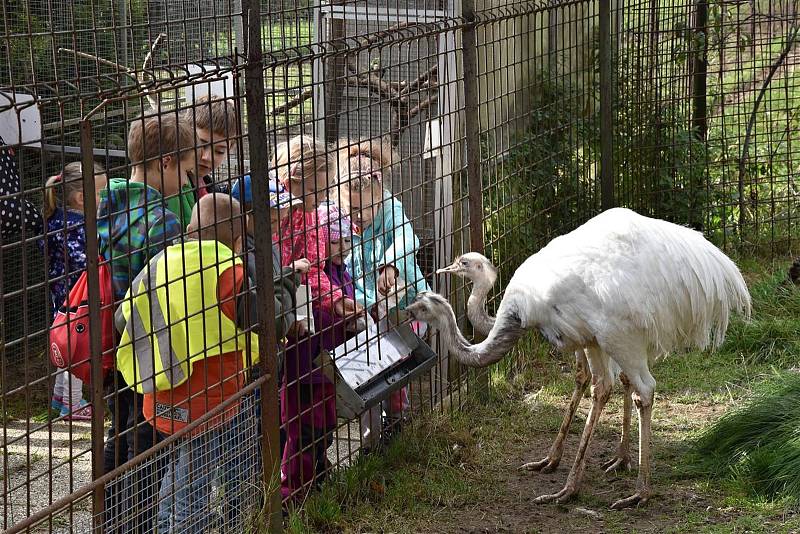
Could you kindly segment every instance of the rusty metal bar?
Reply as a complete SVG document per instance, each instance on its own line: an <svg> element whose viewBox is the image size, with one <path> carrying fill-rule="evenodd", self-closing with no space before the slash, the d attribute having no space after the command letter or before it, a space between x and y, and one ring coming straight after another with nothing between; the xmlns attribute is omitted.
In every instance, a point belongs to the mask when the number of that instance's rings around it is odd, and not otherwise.
<svg viewBox="0 0 800 534"><path fill-rule="evenodd" d="M278 341L273 320L275 316L271 232L268 183L269 163L267 152L266 114L261 31L260 3L253 0L244 0L242 9L248 42L245 76L249 145L251 149L250 172L253 191L253 205L255 250L259 323L259 354L262 375L267 377L261 386L262 472L264 489L268 494L267 525L270 532L282 531L280 480L280 450L278 400L277 354Z"/></svg>
<svg viewBox="0 0 800 534"><path fill-rule="evenodd" d="M611 0L599 0L599 66L600 88L600 147L601 157L600 168L601 190L601 209L605 210L615 206L614 191L614 181L613 138L614 134L613 115L614 90L613 73L611 23Z"/></svg>
<svg viewBox="0 0 800 534"><path fill-rule="evenodd" d="M475 8L473 0L462 0L461 5L461 16L465 23L462 32L462 47L464 102L464 128L466 155L465 170L469 195L468 202L470 233L470 250L484 253L483 218L483 191L481 171L480 140L480 132L478 82L477 42L475 24ZM481 369L474 372L477 389L485 391L489 385L489 375L487 369Z"/></svg>
<svg viewBox="0 0 800 534"><path fill-rule="evenodd" d="M96 217L86 216L85 221L87 270L87 275L89 302L89 319L90 337L92 390L92 477L95 481L103 475L104 465L104 445L103 436L105 411L103 407L102 347L101 338L101 308L99 280L99 266L98 261L99 249ZM89 214L97 213L95 186L94 161L92 130L92 122L84 119L80 124L81 166L82 174L85 212ZM99 484L93 489L92 506L94 531L101 532L104 502L104 484Z"/></svg>
<svg viewBox="0 0 800 534"><path fill-rule="evenodd" d="M707 75L708 63L707 59L708 45L708 0L697 0L694 24L694 40L695 46L692 71L692 125L699 140L704 141L707 136L708 125L707 120ZM702 46L696 46L698 39L702 34Z"/></svg>
<svg viewBox="0 0 800 534"><path fill-rule="evenodd" d="M483 212L480 149L480 136L478 88L475 21L474 5L473 0L463 0L462 5L462 16L466 23L462 32L464 86L464 130L466 142L466 160L465 171L467 178L469 197L470 245L473 251L483 252L484 247L483 230Z"/></svg>

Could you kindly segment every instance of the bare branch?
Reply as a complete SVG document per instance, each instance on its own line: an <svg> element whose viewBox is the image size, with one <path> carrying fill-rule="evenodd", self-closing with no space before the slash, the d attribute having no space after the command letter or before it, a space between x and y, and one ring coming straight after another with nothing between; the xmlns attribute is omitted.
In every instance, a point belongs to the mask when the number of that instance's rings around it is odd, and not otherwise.
<svg viewBox="0 0 800 534"><path fill-rule="evenodd" d="M434 103L438 100L438 94L434 93L429 97L421 102L410 110L408 112L408 116L409 120L413 118L417 115L423 111L428 109Z"/></svg>
<svg viewBox="0 0 800 534"><path fill-rule="evenodd" d="M355 80L358 85L366 86L383 97L391 100L400 99L399 90L400 84L396 82L387 82L382 80L378 75L373 72L363 73L359 73L354 57L347 57L347 67L351 74L348 78Z"/></svg>
<svg viewBox="0 0 800 534"><path fill-rule="evenodd" d="M368 46L374 44L379 41L384 41L388 38L392 37L396 34L401 33L405 30L413 30L417 28L435 27L435 24L431 23L407 22L403 22L394 25L384 30L373 33L368 36L363 36L358 39L362 46Z"/></svg>
<svg viewBox="0 0 800 534"><path fill-rule="evenodd" d="M417 78L406 85L401 92L401 94L407 94L414 91L431 78L437 75L438 71L438 65L434 65L432 68L418 76Z"/></svg>
<svg viewBox="0 0 800 534"><path fill-rule="evenodd" d="M153 42L143 61L142 70L138 78L139 83L144 95L153 109L158 109L159 105L159 97L153 98L145 80L145 74L148 74L152 80L156 79L154 75L147 72L151 67L153 54L161 44L161 42L168 36L164 33L160 33Z"/></svg>
<svg viewBox="0 0 800 534"><path fill-rule="evenodd" d="M82 52L67 48L59 48L58 51L60 53L67 53L71 54L98 62L98 63L113 67L126 74L131 74L131 69L114 62L99 57L88 53Z"/></svg>
<svg viewBox="0 0 800 534"><path fill-rule="evenodd" d="M307 88L298 95L278 106L269 111L268 115L274 116L285 112L301 104L313 95L313 88Z"/></svg>
<svg viewBox="0 0 800 534"><path fill-rule="evenodd" d="M160 33L153 42L150 48L143 61L142 70L145 71L150 68L152 62L152 58L154 53L160 45L161 43L167 36L165 33Z"/></svg>

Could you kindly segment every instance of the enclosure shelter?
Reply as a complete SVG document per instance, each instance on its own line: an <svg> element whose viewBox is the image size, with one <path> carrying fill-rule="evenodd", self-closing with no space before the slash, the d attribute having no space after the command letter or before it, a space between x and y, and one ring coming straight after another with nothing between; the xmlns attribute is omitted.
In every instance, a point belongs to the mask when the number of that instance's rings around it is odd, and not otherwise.
<svg viewBox="0 0 800 534"><path fill-rule="evenodd" d="M120 411L106 406L132 394L136 386L102 371L102 356L115 356L95 333L88 343L94 382L81 391L93 414L85 421L47 408L60 370L51 361L52 284L68 276L50 274L52 262L43 219L22 219L26 209L40 209L47 191L56 190L63 209L70 199L64 182L46 182L80 160L86 259L87 292L97 298L101 271L116 261L103 256L109 217L137 216L131 205L97 214L109 196L96 199L94 186L106 176L127 192L140 165L160 161L143 180L162 178L166 167L199 172L202 152L223 142L205 184L181 175L195 201L214 187L223 195L249 175L253 196L224 223L239 230L249 222L255 275L240 289L259 317L276 317L272 258L273 231L277 245L315 234L305 222L286 234L287 222L271 223L268 184L274 185L279 148L299 134L319 141L282 162L284 170L307 160L330 162L324 186L303 181L318 168L296 173L304 196L337 190L336 177L347 173L334 156L360 139L390 146L396 155L383 171L392 178L384 184L409 223L397 236L420 243L403 254L421 272L418 281L449 298L464 327L465 287L435 274L463 251L482 251L499 269L498 283L488 299L491 311L515 267L541 246L609 207L620 206L699 229L723 249L783 253L796 250L800 39L796 1L634 0L301 0L175 0L68 2L33 0L3 11L0 43L0 152L10 160L0 195L0 314L0 410L4 422L0 466L3 530L85 532L117 524L145 526L157 508L161 467L195 434L207 437L234 419L247 445L225 433L200 461L213 498L204 510L212 529L277 528L281 501L309 491L318 480L349 466L370 446L360 419L328 421L331 431L303 437L300 451L313 450L319 464L305 487L288 496L279 492L282 461L278 434L302 418L281 417L277 407L279 342L288 337L271 319L235 327L258 336L258 345L245 340L234 348L248 355L235 374L237 393L155 446L120 459L110 470L103 463L105 446L134 434L110 428ZM429 410L460 410L471 391L489 386L486 374L467 372L446 361L436 338L425 338L441 356L431 373L406 383L410 404L401 421ZM169 151L163 134L151 154L137 160L129 150L131 126L156 117L156 123L189 121L191 137ZM201 141L193 121L211 107L203 96L229 103L231 121L210 141ZM88 299L88 329L97 333L102 316L126 298L119 294L114 304ZM164 315L164 355L181 321ZM191 205L178 233L169 237L184 245L192 240L187 227ZM156 192L161 210L181 194ZM155 355L159 336L152 331L147 345ZM234 263L247 261L247 255L232 249ZM218 313L205 301L196 313ZM208 396L215 389L206 384L196 393ZM228 483L222 473L234 473L238 484Z"/></svg>

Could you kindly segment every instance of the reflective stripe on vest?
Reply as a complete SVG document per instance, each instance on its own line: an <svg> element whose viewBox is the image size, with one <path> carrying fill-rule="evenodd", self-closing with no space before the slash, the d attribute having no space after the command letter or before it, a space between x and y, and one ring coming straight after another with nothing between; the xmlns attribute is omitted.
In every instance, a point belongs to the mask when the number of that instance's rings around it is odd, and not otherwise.
<svg viewBox="0 0 800 534"><path fill-rule="evenodd" d="M234 322L222 313L218 302L217 287L219 275L229 268L242 263L228 248L213 241L192 241L169 247L154 257L136 278L115 315L115 319L122 336L117 354L117 367L127 382L140 394L171 389L183 383L188 379L195 361L232 352L242 352L243 368L258 360L258 347L256 334L251 334L251 358L245 354L247 336L238 330Z"/></svg>

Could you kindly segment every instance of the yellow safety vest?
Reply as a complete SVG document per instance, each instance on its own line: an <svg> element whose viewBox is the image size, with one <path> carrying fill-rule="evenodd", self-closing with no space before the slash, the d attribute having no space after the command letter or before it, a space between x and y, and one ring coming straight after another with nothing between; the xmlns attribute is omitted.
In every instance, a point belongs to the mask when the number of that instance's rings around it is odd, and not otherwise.
<svg viewBox="0 0 800 534"><path fill-rule="evenodd" d="M240 331L233 321L223 314L219 305L217 288L219 276L229 268L242 263L228 247L215 241L190 241L168 247L154 257L134 280L123 301L116 311L115 321L122 334L116 357L116 365L127 383L140 393L169 390L187 381L192 372L194 362L215 356L242 351L243 369L258 361L258 342L256 334L251 334L251 357L247 356L246 333Z"/></svg>

